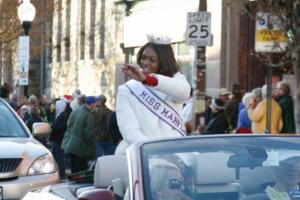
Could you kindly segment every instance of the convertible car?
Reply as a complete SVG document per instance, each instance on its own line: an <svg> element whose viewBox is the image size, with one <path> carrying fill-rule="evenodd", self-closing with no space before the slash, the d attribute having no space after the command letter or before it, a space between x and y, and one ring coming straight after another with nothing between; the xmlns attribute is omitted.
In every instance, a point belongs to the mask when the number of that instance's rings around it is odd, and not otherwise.
<svg viewBox="0 0 300 200"><path fill-rule="evenodd" d="M136 143L127 149L127 155L116 155L99 157L96 164L93 185L75 185L79 183L69 183L63 193L60 186L56 185L30 192L33 198L35 193L42 200L44 195L51 195L52 199L71 199L63 194L67 191L74 196L74 199L89 200L99 199L112 200L124 199L133 200L199 200L233 200L300 199L299 183L300 179L300 137L296 135L231 135L199 136L176 138Z"/></svg>

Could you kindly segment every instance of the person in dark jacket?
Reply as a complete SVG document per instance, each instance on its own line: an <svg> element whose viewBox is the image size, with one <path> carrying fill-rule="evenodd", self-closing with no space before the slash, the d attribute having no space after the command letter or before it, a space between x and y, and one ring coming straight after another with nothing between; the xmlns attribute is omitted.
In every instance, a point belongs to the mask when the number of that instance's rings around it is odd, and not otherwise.
<svg viewBox="0 0 300 200"><path fill-rule="evenodd" d="M48 96L46 95L41 95L40 97L39 95L38 102L38 106L40 111L40 115L44 122L49 122L48 120L47 111L49 107L47 106L49 106L48 101Z"/></svg>
<svg viewBox="0 0 300 200"><path fill-rule="evenodd" d="M93 96L88 96L86 99L86 103L75 110L71 112L70 116L67 123L67 130L65 133L62 143L62 147L65 151L69 153L70 157L71 167L71 173L75 173L81 171L89 169L88 160L94 160L96 155L96 123L94 115L91 110L95 107L96 98Z"/></svg>
<svg viewBox="0 0 300 200"><path fill-rule="evenodd" d="M24 105L20 108L22 113L21 116L24 122L26 123L26 122L29 118L29 111L31 107L35 106L38 110L39 114L40 112L40 110L38 106L38 100L36 96L34 95L30 95L30 98L29 96L27 104Z"/></svg>
<svg viewBox="0 0 300 200"><path fill-rule="evenodd" d="M96 136L97 141L96 144L96 156L97 158L101 156L108 155L113 155L115 150L115 144L114 146L112 135L106 130L108 129L107 124L108 115L113 111L107 107L105 103L106 103L106 97L103 95L99 95L101 96L97 97L96 107L94 110L94 115L95 115L97 131Z"/></svg>
<svg viewBox="0 0 300 200"><path fill-rule="evenodd" d="M12 91L12 90L11 86L7 83L4 83L0 88L0 97L4 99L8 102L9 102L9 96Z"/></svg>
<svg viewBox="0 0 300 200"><path fill-rule="evenodd" d="M54 122L56 117L56 107L55 103L56 104L55 100L51 100L53 101L49 102L49 104L48 104L46 112L48 122L51 126Z"/></svg>
<svg viewBox="0 0 300 200"><path fill-rule="evenodd" d="M229 125L228 127L228 122L224 111L225 107L224 108L224 103L221 99L217 98L218 99L213 99L211 105L212 113L211 118L208 124L204 130L202 134L221 134L228 133Z"/></svg>
<svg viewBox="0 0 300 200"><path fill-rule="evenodd" d="M120 132L117 122L116 112L114 111L112 112L108 115L107 124L107 132L111 135L113 139L114 149L114 151L119 143L123 138Z"/></svg>
<svg viewBox="0 0 300 200"><path fill-rule="evenodd" d="M291 92L290 85L286 82L283 81L278 84L279 88L279 93L280 95L279 100L278 102L281 108L282 112L283 123L283 127L281 131L281 133L295 133L295 128L294 109L293 100L291 96L290 95Z"/></svg>
<svg viewBox="0 0 300 200"><path fill-rule="evenodd" d="M212 97L208 96L206 96L205 99L205 104L206 102L204 116L205 121L205 125L207 125L209 123L211 116L212 111L211 108Z"/></svg>
<svg viewBox="0 0 300 200"><path fill-rule="evenodd" d="M229 128L232 129L229 131L232 131L236 129L238 121L239 110L239 106L242 98L241 85L238 83L234 83L231 88L231 93L232 97L231 98L225 105L225 111L227 118L227 122L229 119L230 124Z"/></svg>
<svg viewBox="0 0 300 200"><path fill-rule="evenodd" d="M63 179L65 178L65 169L64 152L62 148L61 147L62 140L67 128L68 115L66 111L66 106L67 106L66 102L62 100L58 100L55 104L55 112L56 114L55 119L52 125L51 124L52 131L50 135L49 141L52 143L52 153L58 165L60 178Z"/></svg>

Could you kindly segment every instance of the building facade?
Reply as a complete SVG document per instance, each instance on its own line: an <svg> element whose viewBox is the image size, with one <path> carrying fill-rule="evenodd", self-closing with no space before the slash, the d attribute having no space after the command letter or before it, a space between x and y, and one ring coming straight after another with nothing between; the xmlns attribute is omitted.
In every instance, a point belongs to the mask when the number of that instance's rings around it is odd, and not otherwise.
<svg viewBox="0 0 300 200"><path fill-rule="evenodd" d="M127 80L120 72L120 66L124 63L136 64L136 56L140 47L147 42L147 34L166 35L172 38L172 44L176 58L188 80L194 88L198 88L203 83L205 90L205 94L214 97L218 96L220 88L224 87L229 89L233 83L240 82L244 91L249 91L256 87L262 86L265 82L267 69L265 65L258 62L253 55L255 26L255 22L227 0L217 0L211 1L203 0L159 0L137 1L127 14L123 6L116 6L127 1L109 0L60 0L54 15L53 22L52 49L51 78L51 84L48 88L52 96L57 97L66 94L70 94L75 88L79 88L85 95L95 95L104 94L109 98L108 102L114 107L117 86ZM200 5L204 1L207 6L206 10L211 13L211 33L213 37L212 45L206 47L205 60L205 76L204 81L197 68L197 47L186 45L187 12L198 12ZM196 99L196 113L202 112L204 105L204 99ZM274 76L283 77L284 69L274 69Z"/></svg>
<svg viewBox="0 0 300 200"><path fill-rule="evenodd" d="M116 88L116 65L123 62L123 54L120 45L122 38L122 12L118 10L113 1L107 0L59 0L54 13L52 42L53 44L52 53L51 74L51 84L49 88L52 97L57 97L70 93L76 88L80 89L84 95L97 95L104 94L108 99L108 103L113 108Z"/></svg>
<svg viewBox="0 0 300 200"><path fill-rule="evenodd" d="M127 62L136 63L135 56L139 47L147 41L147 34L167 35L172 38L172 43L176 58L181 67L182 72L187 76L189 82L195 89L200 77L197 77L197 71L196 67L197 63L196 47L186 45L187 15L188 12L198 12L199 8L200 0L152 0L150 1L142 1L135 6L131 11L130 16L125 17L124 24L124 45L127 50ZM239 54L238 50L239 42L239 13L229 9L224 5L222 0L215 0L213 1L207 1L207 12L211 12L211 32L213 35L213 45L206 48L206 78L205 88L207 94L211 96L217 96L220 87L225 87L229 88L232 83L239 81Z"/></svg>

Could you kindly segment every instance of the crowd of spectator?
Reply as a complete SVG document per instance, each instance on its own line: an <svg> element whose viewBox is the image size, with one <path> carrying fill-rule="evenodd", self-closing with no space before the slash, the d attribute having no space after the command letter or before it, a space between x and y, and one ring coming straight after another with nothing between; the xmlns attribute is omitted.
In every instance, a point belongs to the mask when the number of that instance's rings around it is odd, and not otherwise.
<svg viewBox="0 0 300 200"><path fill-rule="evenodd" d="M59 98L53 99L45 95L38 96L30 95L29 97L13 94L10 86L5 83L0 90L1 97L8 101L11 106L15 110L31 132L33 123L38 122L46 122L50 124L52 131L49 137L36 138L43 144L51 150L58 164L60 176L63 180L66 176L66 167L70 167L71 173L73 173L90 168L90 160L94 160L100 156L114 154L116 148L122 138L117 121L116 112L106 106L107 99L104 95L94 96L85 96L78 88L70 95L64 95ZM267 130L267 85L246 92L241 89L241 85L237 83L233 84L230 91L225 88L220 88L218 98L206 96L205 101L205 110L200 117L201 121L195 133L193 132L192 121L195 119L193 113L194 109L193 98L195 91L191 90L190 99L184 104L182 116L185 124L187 128L188 134L211 134L238 133L295 133L294 104L291 92L290 85L284 81L277 83L277 88L272 88L271 107L272 112L271 119L270 130Z"/></svg>
<svg viewBox="0 0 300 200"><path fill-rule="evenodd" d="M294 112L294 104L291 92L290 85L284 81L277 82L276 88L271 88L271 97L270 101L271 106L270 125L270 130L267 130L267 96L268 86L264 85L260 88L255 88L251 91L245 92L241 89L240 84L236 83L232 87L230 92L225 88L221 88L219 94L218 98L206 97L206 106L205 111L202 115L205 119L203 124L198 127L198 134L213 134L236 133L269 133L273 134L288 133L295 133L296 131Z"/></svg>
<svg viewBox="0 0 300 200"><path fill-rule="evenodd" d="M94 96L87 96L81 93L80 89L75 89L72 95L64 95L59 98L50 98L46 95L37 96L33 95L28 96L12 94L12 91L8 84L4 84L1 88L1 97L7 101L25 123L31 132L33 123L40 122L47 122L51 127L51 132L49 136L45 137L41 137L35 136L43 145L50 149L58 165L60 176L63 180L66 176L66 169L70 169L71 173L92 168L90 160L94 160L100 156L114 154L115 148L122 138L116 120L115 112L106 106L106 98L104 95Z"/></svg>

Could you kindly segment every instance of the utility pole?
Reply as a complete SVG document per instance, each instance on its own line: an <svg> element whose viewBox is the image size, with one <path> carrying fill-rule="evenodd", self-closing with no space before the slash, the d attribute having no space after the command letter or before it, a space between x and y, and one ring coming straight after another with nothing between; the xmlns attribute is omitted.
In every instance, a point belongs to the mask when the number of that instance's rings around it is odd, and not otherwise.
<svg viewBox="0 0 300 200"><path fill-rule="evenodd" d="M205 109L205 102L206 90L205 92L206 84L206 46L196 46L196 53L195 57L196 65L196 80L197 80L196 84L197 90L197 94L196 98L200 105L201 105L199 110L198 108L197 111L195 118L195 127L196 127L201 123L199 122L204 123L203 116L201 116L201 113L204 113ZM199 0L199 6L198 11L200 12L207 11L207 0ZM200 124L203 125L205 124Z"/></svg>
<svg viewBox="0 0 300 200"><path fill-rule="evenodd" d="M266 128L265 133L270 134L271 132L271 121L272 105L271 107L272 101L272 66L270 62L267 66L267 113Z"/></svg>
<svg viewBox="0 0 300 200"><path fill-rule="evenodd" d="M2 48L2 44L0 41L0 85L2 85L2 80L3 72L2 74L3 70L3 59L2 61L3 55L2 56L3 53Z"/></svg>
<svg viewBox="0 0 300 200"><path fill-rule="evenodd" d="M20 69L22 77L20 79L20 84L21 82L23 86L24 84L24 95L28 97L28 83L29 79L28 77L29 71L29 67L30 57L29 59L30 48L29 50L30 42L29 31L31 27L32 22L34 19L36 14L36 10L33 4L31 4L30 0L23 0L23 2L19 5L17 10L18 16L24 30L24 35L26 36L20 36L19 43L20 50L19 54L20 58Z"/></svg>

